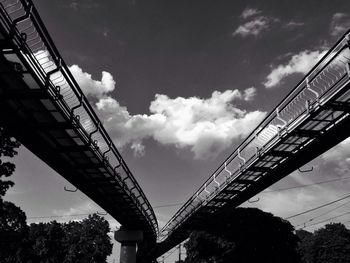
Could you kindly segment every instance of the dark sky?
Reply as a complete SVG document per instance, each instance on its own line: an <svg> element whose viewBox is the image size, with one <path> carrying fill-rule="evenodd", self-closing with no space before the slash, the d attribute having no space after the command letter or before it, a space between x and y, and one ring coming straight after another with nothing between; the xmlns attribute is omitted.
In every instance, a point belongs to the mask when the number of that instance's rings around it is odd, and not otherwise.
<svg viewBox="0 0 350 263"><path fill-rule="evenodd" d="M322 52L331 46L350 26L350 2L346 0L261 1L167 0L106 0L102 1L84 0L35 0L35 4L50 34L67 65L77 65L84 72L90 73L93 80L101 80L102 71L108 72L116 82L114 90L98 95L89 95L91 102L98 110L96 103L107 98L119 103L117 109L124 106L125 113L121 118L117 111L110 113L104 108L99 113L116 144L121 147L122 154L153 206L185 202L250 130L246 117L253 112L260 116L273 109L288 91L295 85L317 60ZM98 208L82 194L73 195L63 192L65 181L34 157L26 149L22 149L17 160L16 186L9 196L25 210L28 216L57 215L73 214L82 211L94 212ZM279 194L261 201L257 206L282 216L286 216L340 195L347 188L343 186L324 186L323 191L328 193L327 198L314 190ZM348 142L335 149L328 160L322 157L314 161L316 175L301 176L297 172L278 185L285 186L307 183L333 177L328 171L339 177L345 176L349 164L335 160L346 160L350 156ZM155 208L160 223L166 222L179 207ZM201 129L201 120L206 120L205 125L212 122L220 135L213 134L211 129L204 139ZM230 116L235 120L241 120L246 131L234 131L236 123L230 123ZM134 143L142 144L143 154L136 156L130 146ZM226 100L221 96L226 91L236 91L242 95ZM168 107L162 110L150 109L151 103ZM196 121L183 121L189 113L197 117ZM290 201L296 198L306 201L298 205ZM251 97L243 95L248 88L254 91ZM267 85L268 75L275 80L275 84ZM168 96L163 100L157 99L156 93ZM159 115L166 116L165 121L159 124ZM254 127L261 118L257 118L252 121ZM203 154L204 150L211 151L209 157ZM220 99L212 95L214 91L218 92Z"/></svg>

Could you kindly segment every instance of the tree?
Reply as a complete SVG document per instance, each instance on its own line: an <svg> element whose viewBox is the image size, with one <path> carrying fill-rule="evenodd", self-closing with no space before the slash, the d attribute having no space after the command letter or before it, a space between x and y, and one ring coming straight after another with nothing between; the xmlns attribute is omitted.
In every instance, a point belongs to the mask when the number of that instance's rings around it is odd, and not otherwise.
<svg viewBox="0 0 350 263"><path fill-rule="evenodd" d="M27 248L27 242L26 238L28 234L28 227L26 223L26 215L21 209L10 202L2 201L0 211L0 262L24 262L27 257L28 253Z"/></svg>
<svg viewBox="0 0 350 263"><path fill-rule="evenodd" d="M312 233L309 232L302 229L296 231L296 235L298 236L300 241L299 240L298 250L301 257L303 263L310 263L314 262L313 259L313 251L312 253L313 247L313 241L314 237Z"/></svg>
<svg viewBox="0 0 350 263"><path fill-rule="evenodd" d="M53 221L49 223L42 223L34 224L34 223L30 225L29 237L29 241L33 250L32 257L33 262L43 262L58 263L63 262L65 256L64 241L65 235L64 230L62 224Z"/></svg>
<svg viewBox="0 0 350 263"><path fill-rule="evenodd" d="M53 221L48 223L30 224L29 239L33 250L32 261L40 263L56 263L91 262L98 263L106 262L106 257L112 253L112 245L108 235L109 231L109 226L108 221L96 214L92 214L87 219L83 219L81 222L73 221L66 223L60 223Z"/></svg>
<svg viewBox="0 0 350 263"><path fill-rule="evenodd" d="M298 238L293 232L294 228L289 222L273 215L254 208L237 208L224 214L216 220L216 224L210 225L206 231L193 232L185 246L187 250L187 257L185 262L189 263L220 262L233 262L237 263L256 262L266 262L273 263L277 262L294 263L300 262L300 257L297 251Z"/></svg>
<svg viewBox="0 0 350 263"><path fill-rule="evenodd" d="M3 179L12 175L15 170L15 166L12 162L3 160L4 158L11 158L18 154L16 150L21 144L9 134L7 130L0 126L0 234L1 238L0 245L0 262L23 262L27 254L25 250L26 237L28 233L28 227L26 223L26 215L21 209L10 202L3 200L3 197L6 193L8 189L14 185L13 181Z"/></svg>
<svg viewBox="0 0 350 263"><path fill-rule="evenodd" d="M112 250L112 245L108 234L110 230L108 222L104 218L97 215L98 214L92 214L94 215L89 215L89 217L81 222L71 222L65 225L66 237L65 243L67 247L67 254L64 262L68 263L77 262L106 262L107 256L111 254Z"/></svg>
<svg viewBox="0 0 350 263"><path fill-rule="evenodd" d="M299 251L301 252L302 256L303 263L350 263L350 231L343 224L339 223L326 224L325 227L318 230L313 233L306 234L298 230L297 233L300 237Z"/></svg>
<svg viewBox="0 0 350 263"><path fill-rule="evenodd" d="M0 127L0 206L1 204L3 199L2 198L5 194L8 189L14 185L13 181L5 180L4 181L3 177L8 177L12 175L15 169L15 165L12 163L8 161L5 162L1 159L4 157L9 157L11 158L18 154L17 153L16 149L20 146L20 143L8 133L8 131L2 127Z"/></svg>

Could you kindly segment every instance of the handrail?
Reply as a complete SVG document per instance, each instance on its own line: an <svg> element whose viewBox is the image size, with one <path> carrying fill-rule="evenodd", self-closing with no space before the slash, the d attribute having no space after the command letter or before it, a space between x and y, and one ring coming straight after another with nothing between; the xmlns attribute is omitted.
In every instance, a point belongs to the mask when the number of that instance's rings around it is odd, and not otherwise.
<svg viewBox="0 0 350 263"><path fill-rule="evenodd" d="M98 117L62 58L31 0L0 0L0 21L9 36L12 36L14 42L19 48L24 63L28 65L36 73L34 77L38 83L46 86L51 94L56 94L58 89L62 98L59 102L60 107L67 115L77 113L78 118L73 119L81 135L85 138L87 143L96 141L98 143L93 148L102 162L108 159L107 166L116 174L115 179L119 181L121 186L123 186L129 197L138 207L156 236L158 232L158 224L153 209L142 190L136 181L121 155L106 131L103 125L99 125L100 122ZM122 178L116 175L118 174L114 168L121 168L120 172L124 174ZM104 147L109 147L108 155ZM126 184L120 180L125 179L128 183Z"/></svg>
<svg viewBox="0 0 350 263"><path fill-rule="evenodd" d="M243 169L257 159L259 155L271 145L278 140L282 133L286 133L303 118L309 113L309 107L314 107L326 100L329 95L328 93L332 85L328 86L320 85L321 81L329 83L322 78L328 78L334 83L346 76L349 66L350 56L344 58L345 62L340 59L345 49L349 47L350 29L322 58L275 108L247 137L224 161L200 187L192 196L175 214L160 231L161 233L159 241L163 240L168 236L188 217L201 207L204 206L229 184L235 181L240 175ZM205 199L198 201L198 196L205 196ZM213 192L208 193L209 187ZM186 211L191 206L190 212ZM229 170L229 176L226 174Z"/></svg>

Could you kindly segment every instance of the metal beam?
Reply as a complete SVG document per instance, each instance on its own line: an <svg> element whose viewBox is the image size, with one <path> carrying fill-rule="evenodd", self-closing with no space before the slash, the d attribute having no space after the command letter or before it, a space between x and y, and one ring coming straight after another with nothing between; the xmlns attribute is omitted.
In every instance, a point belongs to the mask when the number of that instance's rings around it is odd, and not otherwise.
<svg viewBox="0 0 350 263"><path fill-rule="evenodd" d="M318 137L321 133L320 131L316 130L297 129L291 133L292 136L305 137L310 138L314 138Z"/></svg>
<svg viewBox="0 0 350 263"><path fill-rule="evenodd" d="M271 171L271 169L272 168L268 167L253 166L249 167L250 172L251 171L258 172L262 172L262 173Z"/></svg>
<svg viewBox="0 0 350 263"><path fill-rule="evenodd" d="M321 107L325 108L324 109L336 111L340 111L348 113L350 113L350 102L336 101L333 101Z"/></svg>
<svg viewBox="0 0 350 263"><path fill-rule="evenodd" d="M6 93L0 93L1 94L0 99L0 101L15 100L31 99L36 100L41 99L45 99L48 97L47 92L41 89L29 89L27 90L19 90L15 91L11 90L12 91L6 91Z"/></svg>
<svg viewBox="0 0 350 263"><path fill-rule="evenodd" d="M256 182L254 180L244 179L239 179L239 178L235 180L231 183L235 183L247 185L250 185Z"/></svg>
<svg viewBox="0 0 350 263"><path fill-rule="evenodd" d="M293 153L288 151L283 151L275 150L271 150L273 151L269 151L263 155L269 156L280 157L286 158L284 157L292 157L293 155Z"/></svg>

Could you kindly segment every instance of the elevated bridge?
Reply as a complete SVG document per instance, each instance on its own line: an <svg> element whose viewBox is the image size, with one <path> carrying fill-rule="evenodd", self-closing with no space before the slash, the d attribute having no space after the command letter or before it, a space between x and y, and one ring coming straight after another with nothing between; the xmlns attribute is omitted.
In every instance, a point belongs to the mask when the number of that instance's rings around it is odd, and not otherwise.
<svg viewBox="0 0 350 263"><path fill-rule="evenodd" d="M155 245L158 229L158 225L153 209L90 104L59 53L48 33L31 0L1 0L0 8L0 125L10 129L19 141L62 176L78 188L100 206L126 228L143 232L144 240L140 245L140 253L150 245Z"/></svg>
<svg viewBox="0 0 350 263"><path fill-rule="evenodd" d="M339 143L350 135L350 67L350 35L349 30L311 70L281 102L256 128L211 175L160 231L157 248L149 254L157 258L187 238L191 230L205 229L213 223L219 215L230 209L237 207L257 194Z"/></svg>
<svg viewBox="0 0 350 263"><path fill-rule="evenodd" d="M13 132L18 139L30 150L99 205L127 229L143 231L144 239L139 243L138 262L150 262L187 238L191 230L204 229L214 222L219 215L239 205L345 139L350 135L350 67L349 32L345 34L282 101L209 177L204 183L159 232L156 217L150 204L85 96L64 62L48 33L37 11L30 0L0 0L0 124Z"/></svg>

